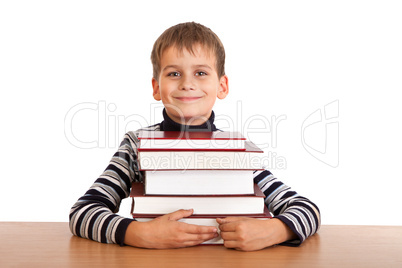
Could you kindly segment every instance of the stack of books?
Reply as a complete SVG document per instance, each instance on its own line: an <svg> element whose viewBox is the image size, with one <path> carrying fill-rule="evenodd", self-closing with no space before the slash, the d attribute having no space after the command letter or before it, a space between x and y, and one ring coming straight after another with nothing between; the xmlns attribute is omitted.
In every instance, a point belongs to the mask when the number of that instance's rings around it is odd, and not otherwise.
<svg viewBox="0 0 402 268"><path fill-rule="evenodd" d="M180 220L187 223L210 226L218 226L216 219L231 216L249 217L266 219L271 217L264 203L264 195L253 181L253 172L261 168L261 156L264 152L238 132L185 132L143 131L138 134L139 143L138 152L139 167L143 175L143 182L133 182L130 196L133 200L131 214L137 221L148 221L160 216L181 209L194 209L194 215ZM206 244L223 244L220 236L204 243Z"/></svg>

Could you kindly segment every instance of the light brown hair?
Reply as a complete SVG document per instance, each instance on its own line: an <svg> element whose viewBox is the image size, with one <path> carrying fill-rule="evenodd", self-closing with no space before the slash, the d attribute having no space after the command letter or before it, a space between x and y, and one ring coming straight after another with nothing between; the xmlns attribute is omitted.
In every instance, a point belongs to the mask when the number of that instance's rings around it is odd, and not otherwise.
<svg viewBox="0 0 402 268"><path fill-rule="evenodd" d="M151 57L153 68L153 78L158 80L160 72L160 60L164 51L174 45L179 51L187 50L194 55L193 46L199 44L214 54L216 59L216 67L219 78L226 74L224 69L225 61L225 51L222 43L216 34L210 29L198 23L192 22L178 24L169 28L163 32L155 42L152 50Z"/></svg>

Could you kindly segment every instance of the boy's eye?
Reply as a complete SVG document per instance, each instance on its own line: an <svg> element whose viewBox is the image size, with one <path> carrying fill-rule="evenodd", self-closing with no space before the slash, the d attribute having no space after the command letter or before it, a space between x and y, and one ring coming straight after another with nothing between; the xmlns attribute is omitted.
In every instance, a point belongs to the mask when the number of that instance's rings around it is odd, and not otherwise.
<svg viewBox="0 0 402 268"><path fill-rule="evenodd" d="M180 73L178 72L171 72L167 75L173 77L179 77L180 75Z"/></svg>
<svg viewBox="0 0 402 268"><path fill-rule="evenodd" d="M207 73L202 71L198 72L197 71L196 76L203 76L207 75Z"/></svg>

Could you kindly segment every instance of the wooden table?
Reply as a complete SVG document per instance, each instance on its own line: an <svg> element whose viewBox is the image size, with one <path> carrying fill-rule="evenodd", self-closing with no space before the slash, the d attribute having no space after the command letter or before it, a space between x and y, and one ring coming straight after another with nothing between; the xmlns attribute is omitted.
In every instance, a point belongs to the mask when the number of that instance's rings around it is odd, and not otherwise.
<svg viewBox="0 0 402 268"><path fill-rule="evenodd" d="M159 267L258 267L402 267L402 226L322 226L319 232L297 248L281 246L277 246L254 252L242 252L218 246L200 246L182 249L162 250L153 250L104 244L72 236L66 223L0 222L0 267L95 267Z"/></svg>

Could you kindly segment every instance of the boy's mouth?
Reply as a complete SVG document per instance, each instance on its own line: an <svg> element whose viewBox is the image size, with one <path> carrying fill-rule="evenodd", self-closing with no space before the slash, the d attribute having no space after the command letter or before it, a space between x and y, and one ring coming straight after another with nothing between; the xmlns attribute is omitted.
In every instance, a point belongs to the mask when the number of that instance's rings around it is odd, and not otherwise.
<svg viewBox="0 0 402 268"><path fill-rule="evenodd" d="M175 97L175 99L176 99L183 102L190 102L199 100L201 97Z"/></svg>

